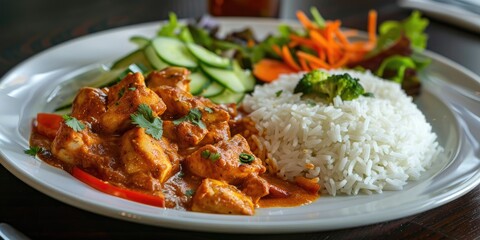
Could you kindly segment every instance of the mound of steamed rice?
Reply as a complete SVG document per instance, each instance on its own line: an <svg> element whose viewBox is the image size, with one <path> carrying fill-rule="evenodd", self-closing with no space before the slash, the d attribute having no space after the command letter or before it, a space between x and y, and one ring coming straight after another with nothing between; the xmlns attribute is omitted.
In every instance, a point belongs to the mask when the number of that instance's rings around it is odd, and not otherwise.
<svg viewBox="0 0 480 240"><path fill-rule="evenodd" d="M407 95L403 92L398 84L383 80L371 74L351 71L332 71L333 74L347 72L354 77L359 79L366 92L374 93L374 97L363 97L350 101L342 101L338 96L331 105L317 101L302 99L300 94L293 94L293 90L303 74L282 75L280 79L270 84L256 87L254 93L243 100L244 108L256 124L259 139L268 153L267 157L270 164L273 164L279 176L293 181L296 175L318 180L323 192L332 195L342 194L355 195L361 192L369 194L380 193L384 190L402 190L407 181L417 179L432 163L436 155L441 149L436 141L436 135L422 113Z"/></svg>

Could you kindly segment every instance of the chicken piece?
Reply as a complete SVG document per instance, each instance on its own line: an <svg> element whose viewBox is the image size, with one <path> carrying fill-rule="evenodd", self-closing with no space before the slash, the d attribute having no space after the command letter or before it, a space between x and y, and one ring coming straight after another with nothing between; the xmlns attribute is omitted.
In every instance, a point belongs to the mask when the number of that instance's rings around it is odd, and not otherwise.
<svg viewBox="0 0 480 240"><path fill-rule="evenodd" d="M159 71L152 71L147 77L146 81L148 88L152 88L160 86L167 86L176 87L184 91L189 92L190 88L189 83L190 83L189 76L190 72L186 68L180 67L168 67Z"/></svg>
<svg viewBox="0 0 480 240"><path fill-rule="evenodd" d="M157 140L146 134L143 128L136 127L128 131L122 136L121 145L121 157L126 173L130 175L133 184L144 189L151 190L159 190L161 184L167 180L179 166L179 155L178 157L176 146L164 138Z"/></svg>
<svg viewBox="0 0 480 240"><path fill-rule="evenodd" d="M197 212L228 214L233 214L254 215L254 205L250 198L237 189L237 188L222 181L206 178L197 189L193 197L191 210Z"/></svg>
<svg viewBox="0 0 480 240"><path fill-rule="evenodd" d="M104 176L111 170L110 167L115 164L115 148L96 134L90 131L87 124L83 123L86 127L80 131L76 131L62 122L62 123L52 144L51 150L53 155L60 160L70 165L80 166L84 168L96 169L98 173Z"/></svg>
<svg viewBox="0 0 480 240"><path fill-rule="evenodd" d="M226 140L230 138L230 127L228 122L226 121L223 121L215 123L211 123L207 125L208 132L207 133L202 140L199 145L214 144L220 141Z"/></svg>
<svg viewBox="0 0 480 240"><path fill-rule="evenodd" d="M131 123L130 115L136 112L140 104L147 104L152 110L154 116L157 117L165 112L166 107L162 100L151 90L144 85L143 80L143 76L139 73L135 74L129 74L119 83L111 88L108 93L108 110L102 115L100 120L102 132L107 133L122 133L134 126Z"/></svg>
<svg viewBox="0 0 480 240"><path fill-rule="evenodd" d="M200 177L207 178L211 178L219 180L223 180L230 184L239 184L251 174L259 174L263 173L267 170L262 164L261 160L253 155L250 150L247 142L243 136L239 135L236 135L228 140L221 141L214 145L209 144L202 147L185 158L184 165L191 173ZM240 154L247 154L253 158L251 162L247 163L242 163L240 160Z"/></svg>
<svg viewBox="0 0 480 240"><path fill-rule="evenodd" d="M75 98L73 102L71 115L79 120L85 121L91 124L92 128L95 132L99 127L99 120L106 111L107 100L107 96L105 92L97 88L85 87L80 89Z"/></svg>
<svg viewBox="0 0 480 240"><path fill-rule="evenodd" d="M270 184L264 179L257 175L253 174L250 174L245 180L242 185L242 192L247 195L251 197L254 204L258 203L259 199L269 194Z"/></svg>
<svg viewBox="0 0 480 240"><path fill-rule="evenodd" d="M187 148L195 146L200 143L208 132L208 130L187 121L182 122L176 125L173 121L165 120L163 123L163 136L168 139L174 142L178 143L180 148Z"/></svg>
<svg viewBox="0 0 480 240"><path fill-rule="evenodd" d="M188 92L182 90L178 88L169 86L160 86L151 89L162 99L166 106L165 117L173 119L179 118L187 114L192 107L191 103L195 97Z"/></svg>
<svg viewBox="0 0 480 240"><path fill-rule="evenodd" d="M114 85L103 90L107 92L108 98L108 103L109 105L114 104L120 99L127 89L131 88L135 88L141 86L146 86L144 76L140 73L129 73L120 81Z"/></svg>

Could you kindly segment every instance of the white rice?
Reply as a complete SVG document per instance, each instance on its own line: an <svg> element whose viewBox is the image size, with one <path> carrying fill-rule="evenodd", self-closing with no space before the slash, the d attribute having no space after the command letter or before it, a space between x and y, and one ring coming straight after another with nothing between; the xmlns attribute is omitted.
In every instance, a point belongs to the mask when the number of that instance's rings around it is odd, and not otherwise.
<svg viewBox="0 0 480 240"><path fill-rule="evenodd" d="M332 71L332 73L348 72L351 76L359 79L366 92L374 93L374 97L360 97L352 101L342 101L339 97L335 98L333 104L326 104L319 101L312 104L311 100L302 100L300 94L293 94L293 90L303 74L282 75L279 80L269 84L256 87L254 93L243 100L244 108L256 123L256 127L260 132L259 139L268 151L269 161L276 167L278 175L286 179L293 180L295 176L302 176L313 179L318 177L323 192L332 195L342 194L355 195L361 192L369 194L380 193L384 190L401 190L408 180L416 180L432 163L441 148L436 141L436 135L422 113L407 95L403 92L398 84L383 80L371 74L352 71ZM279 91L283 92L277 97Z"/></svg>

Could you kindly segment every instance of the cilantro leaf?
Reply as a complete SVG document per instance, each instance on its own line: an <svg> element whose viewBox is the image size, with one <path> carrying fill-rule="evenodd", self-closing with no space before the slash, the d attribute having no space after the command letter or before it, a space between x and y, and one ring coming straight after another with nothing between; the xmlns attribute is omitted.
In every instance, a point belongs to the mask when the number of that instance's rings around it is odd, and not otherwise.
<svg viewBox="0 0 480 240"><path fill-rule="evenodd" d="M283 92L283 90L280 90L275 93L276 97L280 97Z"/></svg>
<svg viewBox="0 0 480 240"><path fill-rule="evenodd" d="M183 122L187 121L198 126L203 129L206 129L206 126L202 120L201 121L202 114L198 108L192 108L194 109L190 109L189 113L183 117L179 119L173 121L174 125L177 125Z"/></svg>
<svg viewBox="0 0 480 240"><path fill-rule="evenodd" d="M124 88L120 89L120 91L118 93L118 97L119 99L122 98L125 92L125 88Z"/></svg>
<svg viewBox="0 0 480 240"><path fill-rule="evenodd" d="M210 152L209 150L205 150L201 152L201 156L202 158L211 160L213 162L217 161L221 157L220 153L216 152Z"/></svg>
<svg viewBox="0 0 480 240"><path fill-rule="evenodd" d="M82 130L85 129L85 125L77 119L74 117L67 115L63 115L62 117L65 121L66 125L73 129L73 130L77 132Z"/></svg>
<svg viewBox="0 0 480 240"><path fill-rule="evenodd" d="M185 195L190 197L194 195L195 194L195 190L191 189L187 189L189 190L186 190Z"/></svg>
<svg viewBox="0 0 480 240"><path fill-rule="evenodd" d="M153 113L151 108L146 104L140 104L137 109L136 113L130 115L133 124L135 124L145 129L145 132L157 140L161 139L161 138L163 134L163 122L160 118L156 117L153 116Z"/></svg>
<svg viewBox="0 0 480 240"><path fill-rule="evenodd" d="M213 162L218 161L216 160L220 159L221 156L220 153L216 152L211 154L210 153L209 160L211 160Z"/></svg>
<svg viewBox="0 0 480 240"><path fill-rule="evenodd" d="M212 109L209 107L205 107L204 110L209 113L213 113L214 112L213 109Z"/></svg>
<svg viewBox="0 0 480 240"><path fill-rule="evenodd" d="M25 149L24 152L26 154L30 155L34 157L39 153L45 150L41 147L35 146L30 146L30 148L29 149Z"/></svg>

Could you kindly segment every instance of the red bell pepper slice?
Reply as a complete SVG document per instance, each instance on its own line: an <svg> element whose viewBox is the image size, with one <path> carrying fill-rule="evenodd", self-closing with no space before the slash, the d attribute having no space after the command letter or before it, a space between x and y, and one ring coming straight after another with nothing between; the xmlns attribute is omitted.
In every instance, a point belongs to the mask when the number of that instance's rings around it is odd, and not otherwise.
<svg viewBox="0 0 480 240"><path fill-rule="evenodd" d="M148 194L119 187L112 185L93 176L77 167L73 167L72 171L72 175L79 180L88 185L102 192L115 196L129 200L145 204L160 207L165 207L165 199L163 195L159 196Z"/></svg>
<svg viewBox="0 0 480 240"><path fill-rule="evenodd" d="M57 132L61 125L62 121L64 121L61 115L49 113L38 113L37 116L37 131L41 134L50 138L55 138Z"/></svg>

